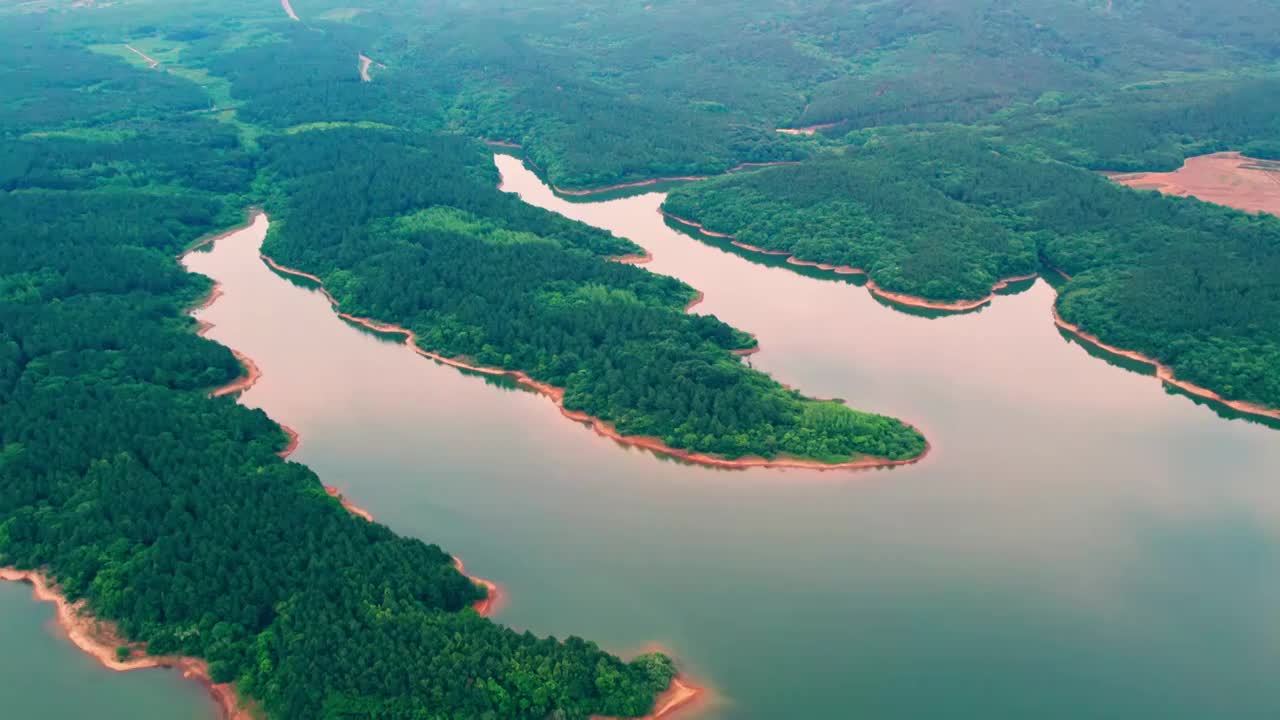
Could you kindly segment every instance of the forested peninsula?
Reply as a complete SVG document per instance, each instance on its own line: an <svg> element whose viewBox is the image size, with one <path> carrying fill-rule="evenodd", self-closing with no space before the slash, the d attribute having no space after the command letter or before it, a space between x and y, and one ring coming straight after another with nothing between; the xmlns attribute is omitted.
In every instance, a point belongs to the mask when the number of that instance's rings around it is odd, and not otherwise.
<svg viewBox="0 0 1280 720"><path fill-rule="evenodd" d="M25 37L0 64L7 99L0 114L0 218L0 470L0 566L39 572L66 598L119 632L121 657L182 657L207 662L207 676L272 718L643 716L676 674L670 658L648 654L626 663L581 639L538 638L496 625L471 609L485 594L442 549L350 515L307 468L279 457L292 441L275 422L212 390L233 386L246 367L227 349L201 338L187 312L212 292L208 280L183 272L175 258L205 237L240 223L249 204L266 207L276 221L266 250L282 262L315 273L349 312L401 324L439 353L518 370L564 388L566 410L608 422L627 435L657 436L664 446L727 458L800 456L817 464L913 458L926 449L920 433L898 421L803 397L748 367L734 353L754 347L753 338L710 317L683 312L696 291L674 280L610 259L639 251L633 243L531 207L498 190L493 161L480 141L427 129L390 129L362 121L280 128L281 117L258 116L249 79L228 71L226 80L136 64L44 31L39 18L10 24L4 37ZM175 35L193 52L210 36ZM233 104L209 113L210 102L226 92ZM175 57L143 44L149 57Z"/></svg>
<svg viewBox="0 0 1280 720"><path fill-rule="evenodd" d="M925 305L941 309L979 305L1004 278L1029 276L1046 266L1069 276L1056 304L1062 320L1110 346L1133 351L1170 368L1173 376L1233 401L1280 409L1280 217L1249 214L1188 198L1170 197L1123 188L1098 174L1039 156L1033 149L996 143L970 130L884 132L795 166L771 168L678 188L670 193L663 208L676 216L759 249L790 254L803 263L861 268L879 289L923 299Z"/></svg>
<svg viewBox="0 0 1280 720"><path fill-rule="evenodd" d="M348 128L264 139L263 181L274 188L265 205L275 221L262 251L275 262L318 277L346 314L406 328L420 349L470 364L526 372L533 380L563 390L562 407L579 418L599 418L623 437L659 438L651 447L721 464L744 457L789 464L862 466L917 458L926 450L922 435L900 421L853 410L838 402L810 400L743 364L735 353L753 348L756 340L712 317L684 312L695 291L677 280L609 259L640 251L633 243L525 204L497 188L499 177L484 147L458 137Z"/></svg>
<svg viewBox="0 0 1280 720"><path fill-rule="evenodd" d="M918 0L724 6L687 0L622 6L610 0L524 6L442 2L428 14L413 0L352 9L339 0L57 4L42 0L0 6L0 430L0 566L47 577L63 596L119 630L120 658L193 657L265 717L333 720L640 717L676 675L672 659L657 653L625 662L587 641L520 634L480 616L471 606L485 596L443 549L349 514L308 468L279 457L292 441L268 416L212 394L246 371L230 350L200 337L187 311L208 297L210 282L182 270L175 257L261 204L275 221L264 251L281 264L318 277L346 313L404 327L423 351L516 372L562 391L565 411L670 450L720 461L770 459L828 464L912 460L927 448L919 432L900 421L801 396L740 361L753 339L713 317L686 313L695 289L612 258L636 255L635 244L523 204L502 192L481 137L519 146L557 187L573 190L724 172L746 163L804 162L714 180L672 195L670 211L761 247L863 269L888 292L977 301L1002 278L1053 266L1069 277L1057 304L1064 323L1167 364L1181 378L1231 398L1280 407L1280 301L1276 220L1117 187L1087 170L1171 170L1189 155L1227 150L1280 158L1274 39L1258 30L1280 24L1276 3L1232 0L1220 5L1082 0ZM386 65L362 78L362 55ZM813 136L776 132L811 125Z"/></svg>
<svg viewBox="0 0 1280 720"><path fill-rule="evenodd" d="M529 717L644 716L675 674L668 657L648 654L626 663L581 639L540 638L496 625L470 608L486 592L459 572L444 550L350 515L307 468L278 457L290 440L267 416L209 392L235 380L244 369L228 349L198 336L188 312L212 291L208 279L182 271L175 258L201 238L241 222L258 161L227 124L189 113L206 103L202 91L184 81L142 71L37 34L3 64L7 103L0 122L4 190L0 206L0 517L0 566L37 570L67 599L118 630L120 658L172 656L202 659L211 683L231 683L239 697L273 718ZM23 101L35 94L91 87L72 108Z"/></svg>

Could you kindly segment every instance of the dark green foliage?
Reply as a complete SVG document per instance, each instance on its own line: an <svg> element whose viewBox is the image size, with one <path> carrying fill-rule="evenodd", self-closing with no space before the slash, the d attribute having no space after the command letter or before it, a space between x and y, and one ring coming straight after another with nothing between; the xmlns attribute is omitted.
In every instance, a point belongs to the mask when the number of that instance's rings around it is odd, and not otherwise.
<svg viewBox="0 0 1280 720"><path fill-rule="evenodd" d="M1006 148L996 148L969 131L930 134L886 133L863 146L794 166L767 169L683 188L668 196L668 209L755 244L792 251L815 261L858 264L889 289L945 300L986 295L997 276L1035 271L1037 255L1073 276L1058 300L1062 315L1110 344L1143 352L1173 367L1178 376L1232 398L1280 407L1280 218L1254 216L1190 199L1170 198L1120 187L1099 175L1060 163L1032 160Z"/></svg>
<svg viewBox="0 0 1280 720"><path fill-rule="evenodd" d="M1173 83L1120 91L1108 97L1093 99L1059 111L1039 111L1016 114L993 130L1007 143L1037 148L1054 158L1095 170L1132 171L1170 171L1178 168L1185 158L1234 148L1261 158L1275 158L1280 151L1280 80L1274 77Z"/></svg>
<svg viewBox="0 0 1280 720"><path fill-rule="evenodd" d="M734 235L739 241L768 249L789 251L801 259L862 268L883 288L938 300L972 299L986 296L998 279L1035 272L1038 264L1034 237L1017 231L1005 217L970 206L959 195L978 182L987 165L1009 162L994 157L991 149L965 141L963 135L944 135L922 141L894 137L796 165L735 174L671 191L663 207L676 216L696 220L712 230Z"/></svg>
<svg viewBox="0 0 1280 720"><path fill-rule="evenodd" d="M541 639L497 626L468 608L482 593L441 549L353 517L331 498L308 468L278 458L285 434L264 413L206 394L243 371L228 349L198 337L184 310L210 291L207 279L184 272L173 258L200 236L237 221L239 197L209 189L248 191L248 158L219 126L168 113L171 106L137 107L127 124L88 102L81 118L103 117L73 136L0 139L6 189L0 200L0 564L46 570L71 599L79 599L153 654L178 653L206 658L215 682L231 682L274 718L367 717L431 719L632 716L644 714L675 672L667 658L648 655L626 664L584 640ZM46 115L11 112L13 125L33 130ZM583 231L582 242L610 249L630 245ZM117 139L115 132L135 126L163 133L153 144L143 134ZM68 49L63 67L78 73L78 50ZM118 60L100 59L107 75L120 71ZM493 173L486 165L461 172ZM94 156L123 171L103 169Z"/></svg>
<svg viewBox="0 0 1280 720"><path fill-rule="evenodd" d="M566 388L565 406L611 421L625 434L660 436L671 446L729 456L790 454L836 461L863 454L902 459L919 454L925 447L919 433L895 420L857 412L836 404L808 401L743 365L728 352L755 344L749 337L710 317L682 312L693 291L677 280L602 259L636 250L632 243L527 205L496 189L497 171L475 167L487 158L477 144L460 139L364 130L337 130L299 134L267 143L265 173L277 190L268 208L276 220L264 251L284 264L321 276L345 311L411 328L425 349L531 373L534 378Z"/></svg>

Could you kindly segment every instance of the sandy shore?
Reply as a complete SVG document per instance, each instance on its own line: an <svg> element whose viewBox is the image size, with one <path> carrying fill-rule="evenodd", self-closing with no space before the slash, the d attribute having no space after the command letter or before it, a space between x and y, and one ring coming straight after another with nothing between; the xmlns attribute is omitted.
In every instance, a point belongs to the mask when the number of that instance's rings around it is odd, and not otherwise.
<svg viewBox="0 0 1280 720"><path fill-rule="evenodd" d="M1253 213L1263 212L1280 215L1280 162L1257 160L1246 157L1237 152L1224 152L1185 159L1182 168L1170 173L1130 173L1126 174L1104 173L1115 182L1137 189L1155 190L1168 195L1196 197L1201 200Z"/></svg>
<svg viewBox="0 0 1280 720"><path fill-rule="evenodd" d="M54 604L58 623L74 645L111 671L122 672L155 668L171 668L180 671L184 678L194 679L206 688L220 709L221 716L227 720L255 720L251 707L245 707L232 685L212 683L207 664L201 659L178 656L146 656L144 647L139 644L125 642L112 624L95 619L85 611L84 602L71 603L58 591L56 587L43 573L12 568L0 568L0 581L24 582L33 586L33 595L36 600ZM127 645L131 648L132 655L123 661L118 658L116 649Z"/></svg>
<svg viewBox="0 0 1280 720"><path fill-rule="evenodd" d="M1006 288L1012 283L1037 278L1038 272L1001 279L996 282L987 296L976 300L936 301L903 293L886 290L870 279L866 282L865 288L874 295L888 302L907 307L957 313L970 311L989 305L997 292ZM731 235L709 230L698 222L677 216L662 209L658 210L665 218L694 229L706 236L729 240L733 245L746 251L773 256L785 256L788 264L804 267L810 267L840 275L869 275L864 269L843 265L835 265L799 259L791 251L766 249L739 241Z"/></svg>
<svg viewBox="0 0 1280 720"><path fill-rule="evenodd" d="M300 19L295 12L291 5L290 0L281 0L282 7L292 21L300 21Z"/></svg>
<svg viewBox="0 0 1280 720"><path fill-rule="evenodd" d="M260 254L265 263L280 273L306 279L316 284L344 320L381 334L398 334L403 336L405 345L421 356L461 369L486 375L508 377L520 385L550 398L567 418L589 425L598 434L622 444L638 447L700 465L731 469L760 468L787 468L821 470L867 469L905 465L920 461L929 453L928 442L923 453L913 458L898 460L870 457L839 463L824 463L818 461L783 457L772 459L753 457L730 459L673 448L658 438L622 435L607 421L564 408L564 389L533 379L523 371L475 365L463 359L446 357L419 347L414 332L400 326L351 315L340 311L338 301L323 288L322 280L315 275L283 266L264 254ZM695 305L702 300L700 293L687 307Z"/></svg>
<svg viewBox="0 0 1280 720"><path fill-rule="evenodd" d="M1056 325L1079 340L1114 355L1149 365L1155 369L1157 377L1163 384L1177 388L1186 393L1230 408L1239 413L1280 421L1280 409L1272 408L1244 401L1226 399L1216 392L1176 378L1171 368L1150 357L1135 351L1122 349L1104 342L1094 335L1087 332L1077 325L1065 321L1059 313L1055 304L1053 308L1053 317Z"/></svg>

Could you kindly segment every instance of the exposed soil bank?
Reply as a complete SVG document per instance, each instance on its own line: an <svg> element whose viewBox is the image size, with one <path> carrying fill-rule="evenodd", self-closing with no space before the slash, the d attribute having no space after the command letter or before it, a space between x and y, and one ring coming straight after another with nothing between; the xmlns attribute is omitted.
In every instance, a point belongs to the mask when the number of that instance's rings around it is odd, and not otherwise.
<svg viewBox="0 0 1280 720"><path fill-rule="evenodd" d="M496 582L468 574L462 559L454 555L454 565L457 571L479 586L484 587L487 593L486 597L472 604L472 608L483 617L491 617L503 606L507 595Z"/></svg>
<svg viewBox="0 0 1280 720"><path fill-rule="evenodd" d="M1113 181L1136 189L1155 190L1165 194L1194 198L1252 213L1263 212L1280 215L1280 162L1259 160L1246 157L1237 152L1224 152L1185 159L1182 168L1170 173L1151 173L1107 174Z"/></svg>
<svg viewBox="0 0 1280 720"><path fill-rule="evenodd" d="M251 358L236 350L231 348L232 353L245 369L245 375L221 387L215 389L209 394L212 398L241 393L253 387L261 377L262 373L256 364ZM200 331L201 335L213 326L207 323L202 323Z"/></svg>
<svg viewBox="0 0 1280 720"><path fill-rule="evenodd" d="M800 136L811 136L822 130L838 126L842 121L833 122L802 127L796 128L777 128L776 132L782 134Z"/></svg>
<svg viewBox="0 0 1280 720"><path fill-rule="evenodd" d="M292 428L281 423L277 423L286 434L289 440L285 448L276 454L283 459L286 459L296 451L300 444L300 435Z"/></svg>
<svg viewBox="0 0 1280 720"><path fill-rule="evenodd" d="M358 54L360 75L363 82L371 82L373 79L370 72L371 66L376 66L382 69L386 69L385 65L377 62L362 53Z"/></svg>
<svg viewBox="0 0 1280 720"><path fill-rule="evenodd" d="M263 260L277 272L305 279L316 285L344 320L381 334L403 335L405 345L421 356L461 369L486 375L507 377L524 387L546 396L559 406L561 413L570 419L589 425L598 434L622 444L638 447L696 464L729 469L762 468L788 468L822 470L865 469L898 466L918 462L928 454L930 447L927 441L924 451L916 457L900 460L871 457L837 463L827 463L799 458L781 457L773 459L754 457L731 459L673 448L658 438L653 437L622 435L609 422L583 413L566 409L563 404L565 390L534 379L523 371L475 365L463 359L446 357L420 348L413 332L403 327L341 312L339 302L323 286L322 280L315 275L281 265L265 254L259 253ZM687 307L692 307L702 300L700 292Z"/></svg>
<svg viewBox="0 0 1280 720"><path fill-rule="evenodd" d="M1096 336L1087 332L1077 325L1067 322L1061 317L1055 304L1053 308L1053 317L1057 326L1079 340L1114 355L1152 366L1156 372L1156 376L1162 383L1176 388L1188 394L1223 405L1243 414L1276 420L1280 420L1280 409L1270 408L1258 404L1235 400L1229 400L1213 391L1176 378L1171 368L1150 357L1135 351L1122 349L1105 343Z"/></svg>
<svg viewBox="0 0 1280 720"><path fill-rule="evenodd" d="M653 712L636 720L657 720L674 717L678 711L690 709L705 697L705 690L689 683L683 676L676 675L668 689L656 697ZM590 720L622 720L618 718L608 718L601 716L592 716Z"/></svg>
<svg viewBox="0 0 1280 720"><path fill-rule="evenodd" d="M327 485L323 487L329 496L338 500L343 508L351 514L361 518L369 522L374 522L374 517L371 512L349 501L336 487Z"/></svg>
<svg viewBox="0 0 1280 720"><path fill-rule="evenodd" d="M158 668L171 668L180 671L184 678L194 679L208 690L226 720L254 720L254 715L242 702L232 685L214 683L210 677L207 663L201 659L179 656L147 656L142 645L125 641L111 623L98 620L87 613L84 601L70 603L44 573L0 567L0 581L24 582L32 585L34 598L38 601L54 603L58 623L72 643L91 656L105 668L118 672ZM129 646L132 654L125 660L118 659L117 648Z"/></svg>
<svg viewBox="0 0 1280 720"><path fill-rule="evenodd" d="M868 279L865 286L872 294L888 302L907 307L954 313L968 312L986 306L994 299L996 292L1006 289L1011 283L1034 279L1039 273L1032 273L998 280L988 295L977 300L935 301L903 293L885 290L872 279ZM748 251L773 256L786 256L786 263L797 266L810 267L840 275L869 275L865 270L847 265L835 265L799 259L791 251L766 249L739 241L731 235L709 230L698 222L677 216L662 209L658 210L665 218L694 229L705 236L728 240L735 246Z"/></svg>
<svg viewBox="0 0 1280 720"><path fill-rule="evenodd" d="M652 261L653 256L646 250L638 254L634 254L619 256L608 258L608 260L622 264L637 265L647 264Z"/></svg>

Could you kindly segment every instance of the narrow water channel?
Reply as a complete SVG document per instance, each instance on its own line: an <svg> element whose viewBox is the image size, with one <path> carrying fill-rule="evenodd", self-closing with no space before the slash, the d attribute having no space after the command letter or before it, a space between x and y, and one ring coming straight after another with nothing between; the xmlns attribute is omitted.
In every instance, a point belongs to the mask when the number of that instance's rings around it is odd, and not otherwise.
<svg viewBox="0 0 1280 720"><path fill-rule="evenodd" d="M188 258L188 266L221 282L225 294L200 316L215 325L208 336L254 358L264 376L242 399L302 433L295 456L394 529L439 543L464 559L470 572L502 582L510 597L497 620L541 634L580 634L624 654L657 642L721 697L699 719L860 718L1273 718L1280 703L1280 433L1256 423L1219 417L1214 410L1165 391L1155 379L1099 360L1058 333L1049 316L1054 291L1041 280L977 313L934 320L883 307L861 287L760 264L675 231L657 214L660 193L595 203L561 201L515 158L497 157L506 189L538 205L630 237L654 254L649 270L680 277L707 295L696 309L758 334L763 349L750 362L806 392L903 418L923 428L936 450L920 465L879 471L719 470L690 466L618 445L564 418L547 399L439 365L340 321L321 295L271 273L257 257L261 227L235 234Z"/></svg>

